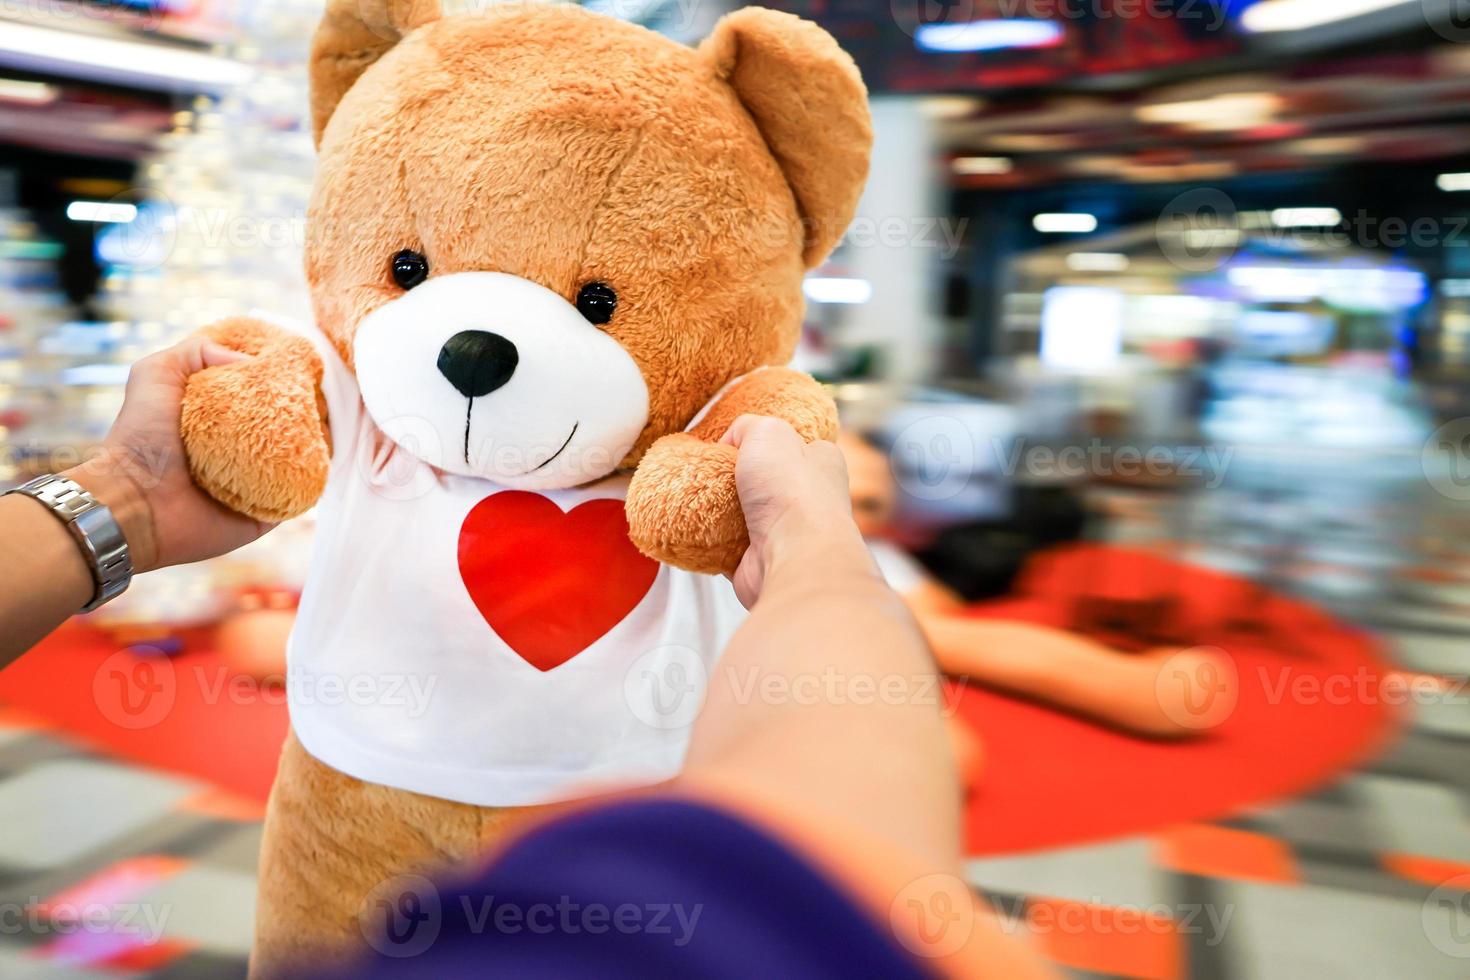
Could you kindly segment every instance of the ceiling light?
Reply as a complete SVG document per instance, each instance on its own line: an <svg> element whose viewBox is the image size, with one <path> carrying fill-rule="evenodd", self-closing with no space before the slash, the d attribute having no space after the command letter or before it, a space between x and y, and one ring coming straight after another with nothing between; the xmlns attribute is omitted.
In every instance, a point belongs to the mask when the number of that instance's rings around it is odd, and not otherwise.
<svg viewBox="0 0 1470 980"><path fill-rule="evenodd" d="M1276 94L1265 92L1223 94L1200 100L1144 105L1135 109L1134 116L1144 123L1179 126L1200 131L1227 131L1246 128L1269 122L1281 106L1282 99Z"/></svg>
<svg viewBox="0 0 1470 980"><path fill-rule="evenodd" d="M136 218L139 211L135 205L126 203L86 201L74 201L67 208L67 216L71 221L122 224L132 223Z"/></svg>
<svg viewBox="0 0 1470 980"><path fill-rule="evenodd" d="M1405 5L1415 0L1273 0L1252 5L1241 14L1240 23L1246 30L1259 33L1294 31L1315 27Z"/></svg>
<svg viewBox="0 0 1470 980"><path fill-rule="evenodd" d="M6 21L0 36L0 55L7 65L52 74L76 75L106 81L152 85L163 88L194 87L210 90L232 87L252 78L252 70L241 63L179 46L100 36Z"/></svg>
<svg viewBox="0 0 1470 980"><path fill-rule="evenodd" d="M1126 255L1119 253L1102 253L1078 252L1067 255L1067 265L1071 270L1083 272L1122 272L1128 269L1130 261Z"/></svg>
<svg viewBox="0 0 1470 980"><path fill-rule="evenodd" d="M950 120L963 119L978 110L983 104L981 100L965 96L934 96L922 99L919 104L920 111L927 118L939 120Z"/></svg>
<svg viewBox="0 0 1470 980"><path fill-rule="evenodd" d="M1447 173L1439 175L1436 181L1438 188L1443 191L1452 192L1470 191L1470 173Z"/></svg>
<svg viewBox="0 0 1470 980"><path fill-rule="evenodd" d="M23 103L37 105L48 104L55 101L58 96L58 90L53 86L40 82L9 79L0 79L0 101Z"/></svg>
<svg viewBox="0 0 1470 980"><path fill-rule="evenodd" d="M1006 49L1047 47L1060 43L1065 35L1064 25L1058 21L1015 18L1005 18L956 23L926 24L918 27L914 41L921 50L940 53L980 52Z"/></svg>
<svg viewBox="0 0 1470 980"><path fill-rule="evenodd" d="M1009 173L1014 169L1012 160L1005 157L970 156L972 157L957 157L952 162L952 169L956 174L965 175L1001 175Z"/></svg>
<svg viewBox="0 0 1470 980"><path fill-rule="evenodd" d="M871 298L873 290L871 283L865 279L826 277L815 277L804 280L803 290L806 297L816 303L839 304L864 304Z"/></svg>
<svg viewBox="0 0 1470 980"><path fill-rule="evenodd" d="M1088 233L1096 230L1099 222L1094 215L1083 213L1043 213L1035 215L1032 226L1039 232L1046 233Z"/></svg>
<svg viewBox="0 0 1470 980"><path fill-rule="evenodd" d="M1334 227L1342 222L1342 213L1334 208L1307 207L1275 209L1271 213L1271 223L1279 228L1325 227Z"/></svg>

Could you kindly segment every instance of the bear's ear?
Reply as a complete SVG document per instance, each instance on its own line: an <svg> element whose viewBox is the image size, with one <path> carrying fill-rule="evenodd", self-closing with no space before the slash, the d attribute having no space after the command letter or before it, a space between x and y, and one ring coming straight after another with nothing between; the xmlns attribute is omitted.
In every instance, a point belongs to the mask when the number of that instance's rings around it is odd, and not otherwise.
<svg viewBox="0 0 1470 980"><path fill-rule="evenodd" d="M319 144L323 131L342 98L362 73L410 31L439 18L441 13L439 0L327 0L326 10L313 38L310 60L310 101L315 141Z"/></svg>
<svg viewBox="0 0 1470 980"><path fill-rule="evenodd" d="M833 249L852 220L867 174L873 132L865 88L855 63L825 30L793 15L752 6L724 16L698 50L712 62L718 75L730 84L756 124L793 191L806 228L804 258L808 268L816 267Z"/></svg>

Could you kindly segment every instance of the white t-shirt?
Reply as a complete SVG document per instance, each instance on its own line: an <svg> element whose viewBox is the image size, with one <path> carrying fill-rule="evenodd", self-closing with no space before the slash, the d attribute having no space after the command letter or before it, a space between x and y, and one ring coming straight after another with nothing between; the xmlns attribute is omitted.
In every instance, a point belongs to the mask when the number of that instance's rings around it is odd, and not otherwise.
<svg viewBox="0 0 1470 980"><path fill-rule="evenodd" d="M878 539L867 539L868 548L888 586L900 595L906 595L917 590L929 580L928 574L915 558L890 542Z"/></svg>
<svg viewBox="0 0 1470 980"><path fill-rule="evenodd" d="M629 478L619 473L589 487L533 493L503 489L482 479L437 472L383 436L365 411L353 375L317 330L274 321L312 339L322 357L333 447L330 475L319 508L314 557L288 653L288 700L293 728L303 747L322 762L358 779L486 807L531 805L616 786L662 781L678 773L711 668L745 614L727 580L664 567L640 555L628 540L622 503Z"/></svg>

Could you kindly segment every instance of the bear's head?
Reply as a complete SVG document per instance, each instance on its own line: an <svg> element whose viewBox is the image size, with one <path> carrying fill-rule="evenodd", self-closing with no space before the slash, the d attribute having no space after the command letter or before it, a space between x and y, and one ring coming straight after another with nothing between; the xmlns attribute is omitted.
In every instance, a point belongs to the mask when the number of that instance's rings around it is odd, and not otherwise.
<svg viewBox="0 0 1470 980"><path fill-rule="evenodd" d="M437 0L330 0L312 52L312 108L321 161L309 215L307 267L319 324L357 375L365 406L377 425L401 447L440 469L523 489L569 488L635 463L655 438L683 429L725 383L757 367L789 360L800 331L802 274L826 257L850 221L867 172L871 130L864 88L853 63L821 28L789 15L751 7L726 17L696 50L645 29L562 4L519 4L475 16L441 17Z"/></svg>

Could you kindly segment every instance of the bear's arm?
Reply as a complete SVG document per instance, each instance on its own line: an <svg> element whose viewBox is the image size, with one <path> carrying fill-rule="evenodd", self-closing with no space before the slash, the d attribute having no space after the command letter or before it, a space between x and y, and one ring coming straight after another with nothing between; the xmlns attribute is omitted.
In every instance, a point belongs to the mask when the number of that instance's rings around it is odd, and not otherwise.
<svg viewBox="0 0 1470 980"><path fill-rule="evenodd" d="M275 523L301 514L315 503L325 487L331 452L325 400L321 388L323 365L310 340L251 317L226 318L200 332L222 345L253 356L247 361L207 368L188 378L182 406L181 432L191 476L199 486L226 507L260 521Z"/></svg>
<svg viewBox="0 0 1470 980"><path fill-rule="evenodd" d="M752 414L783 418L807 441L834 439L838 427L836 407L821 386L809 376L786 368L769 368L754 372L727 390L690 432L668 435L655 442L639 463L630 484L626 506L631 540L648 557L689 571L712 574L733 574L748 545L748 535L735 487L735 448L717 442L740 415Z"/></svg>

